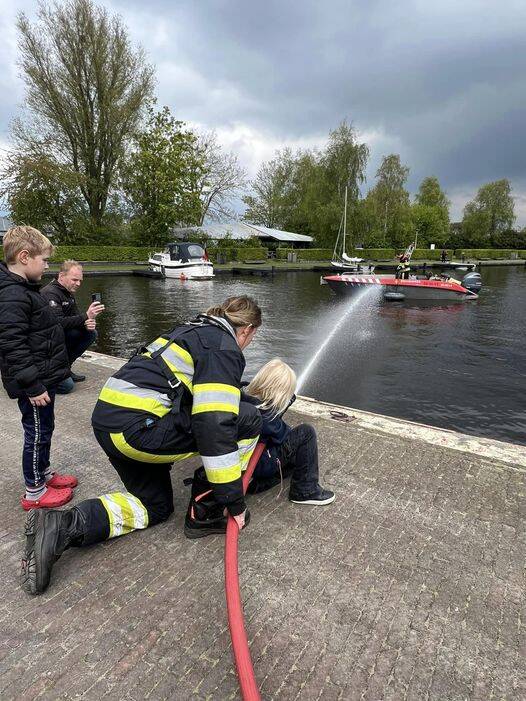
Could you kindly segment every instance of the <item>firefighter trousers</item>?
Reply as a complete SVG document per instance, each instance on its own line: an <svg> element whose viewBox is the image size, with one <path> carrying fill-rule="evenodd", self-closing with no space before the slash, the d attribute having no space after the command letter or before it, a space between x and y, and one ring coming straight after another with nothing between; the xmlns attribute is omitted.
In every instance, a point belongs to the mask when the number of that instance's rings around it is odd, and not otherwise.
<svg viewBox="0 0 526 701"><path fill-rule="evenodd" d="M197 448L192 434L167 434L167 422L159 421L150 429L135 430L121 434L114 434L94 429L95 436L127 490L102 495L95 499L86 500L74 507L82 512L83 533L79 535L78 544L87 545L155 525L166 520L174 510L172 485L170 471L174 462L197 454ZM249 460L256 445L261 427L261 416L252 404L241 402L238 420L238 445L242 469L246 469Z"/></svg>

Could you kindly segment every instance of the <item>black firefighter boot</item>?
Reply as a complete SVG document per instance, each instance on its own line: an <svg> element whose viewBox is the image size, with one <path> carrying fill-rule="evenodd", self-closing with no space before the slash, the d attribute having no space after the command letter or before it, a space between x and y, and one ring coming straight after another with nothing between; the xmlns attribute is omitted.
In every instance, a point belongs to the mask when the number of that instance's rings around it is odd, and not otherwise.
<svg viewBox="0 0 526 701"><path fill-rule="evenodd" d="M76 507L64 510L48 509L35 509L30 511L27 517L25 526L26 544L25 552L22 562L22 585L29 593L36 595L44 592L49 585L52 567L68 547L82 544L84 519L82 514Z"/></svg>
<svg viewBox="0 0 526 701"><path fill-rule="evenodd" d="M185 485L192 484L191 496L185 519L184 532L186 537L192 539L204 537L209 535L225 533L226 529L227 518L223 514L223 509L215 500L213 496L212 487L207 478L205 469L202 465L194 471L194 477L183 481Z"/></svg>
<svg viewBox="0 0 526 701"><path fill-rule="evenodd" d="M217 503L213 495L212 486L206 476L205 468L202 466L195 470L193 479L184 480L185 485L192 484L192 492L185 519L184 532L185 536L190 539L195 539L217 534L222 534L226 533L227 518L224 514L224 507ZM245 517L245 524L248 525L250 517L248 510Z"/></svg>

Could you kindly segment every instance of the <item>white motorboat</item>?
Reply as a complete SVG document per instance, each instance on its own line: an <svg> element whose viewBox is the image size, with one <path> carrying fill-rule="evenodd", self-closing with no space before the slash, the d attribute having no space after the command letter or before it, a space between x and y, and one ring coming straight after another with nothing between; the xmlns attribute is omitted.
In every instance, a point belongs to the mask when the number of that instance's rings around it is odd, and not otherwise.
<svg viewBox="0 0 526 701"><path fill-rule="evenodd" d="M168 243L163 252L152 254L148 260L149 266L152 271L161 273L163 277L169 278L197 280L208 280L214 277L213 265L210 261L205 249L198 243L188 242L180 242L176 243Z"/></svg>

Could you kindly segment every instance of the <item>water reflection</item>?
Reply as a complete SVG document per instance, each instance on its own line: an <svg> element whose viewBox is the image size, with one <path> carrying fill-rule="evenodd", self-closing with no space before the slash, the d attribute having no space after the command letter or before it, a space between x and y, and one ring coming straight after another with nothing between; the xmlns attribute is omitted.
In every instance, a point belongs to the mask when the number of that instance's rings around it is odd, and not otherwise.
<svg viewBox="0 0 526 701"><path fill-rule="evenodd" d="M526 320L525 274L521 268L484 268L483 273L484 287L480 299L474 302L445 305L371 304L356 308L342 324L306 382L302 393L323 400L473 433L526 444L524 398L526 390L526 353L522 339ZM127 356L137 347L165 330L233 294L249 294L257 298L264 311L264 325L246 352L248 373L278 354L300 373L343 312L345 301L335 298L326 286L320 287L317 273L287 273L269 277L241 277L219 276L211 281L153 280L133 277L87 278L78 294L79 301L87 307L91 291L102 292L107 311L100 319L98 349L109 354Z"/></svg>

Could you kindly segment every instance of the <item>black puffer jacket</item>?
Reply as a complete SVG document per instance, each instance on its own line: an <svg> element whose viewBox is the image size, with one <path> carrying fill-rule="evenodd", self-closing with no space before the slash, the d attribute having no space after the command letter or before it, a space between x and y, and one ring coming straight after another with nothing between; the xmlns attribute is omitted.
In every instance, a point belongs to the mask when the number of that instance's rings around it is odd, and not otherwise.
<svg viewBox="0 0 526 701"><path fill-rule="evenodd" d="M0 261L0 367L3 384L9 396L14 399L24 395L37 396L57 384L70 373L63 329L57 317L44 299L40 295L40 284L28 281L9 271L4 263Z"/></svg>

